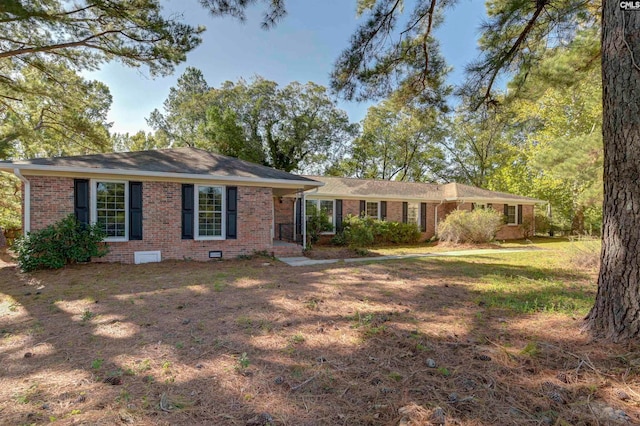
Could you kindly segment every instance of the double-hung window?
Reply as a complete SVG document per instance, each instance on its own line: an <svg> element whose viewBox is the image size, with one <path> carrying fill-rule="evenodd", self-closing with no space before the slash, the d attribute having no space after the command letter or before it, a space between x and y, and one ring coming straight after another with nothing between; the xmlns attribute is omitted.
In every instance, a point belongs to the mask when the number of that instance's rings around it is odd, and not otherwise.
<svg viewBox="0 0 640 426"><path fill-rule="evenodd" d="M366 215L367 216L376 219L380 219L380 203L377 201L372 202L367 200L365 208L366 207L365 211Z"/></svg>
<svg viewBox="0 0 640 426"><path fill-rule="evenodd" d="M128 186L127 182L117 181L95 181L93 186L95 193L92 206L93 218L93 222L97 224L105 231L106 235L105 241L126 241L128 238Z"/></svg>
<svg viewBox="0 0 640 426"><path fill-rule="evenodd" d="M515 205L508 205L506 209L507 223L509 225L514 225L518 223L517 212L517 206Z"/></svg>
<svg viewBox="0 0 640 426"><path fill-rule="evenodd" d="M224 239L224 223L223 219L224 215L224 187L220 186L213 186L197 185L195 193L194 205L196 206L195 239Z"/></svg>
<svg viewBox="0 0 640 426"><path fill-rule="evenodd" d="M412 223L416 224L420 227L420 204L418 203L409 202L407 205L407 223Z"/></svg>
<svg viewBox="0 0 640 426"><path fill-rule="evenodd" d="M331 225L332 230L328 233L335 232L335 200L322 200L306 199L306 217L307 221L310 218L312 210L314 210L326 216L328 220Z"/></svg>

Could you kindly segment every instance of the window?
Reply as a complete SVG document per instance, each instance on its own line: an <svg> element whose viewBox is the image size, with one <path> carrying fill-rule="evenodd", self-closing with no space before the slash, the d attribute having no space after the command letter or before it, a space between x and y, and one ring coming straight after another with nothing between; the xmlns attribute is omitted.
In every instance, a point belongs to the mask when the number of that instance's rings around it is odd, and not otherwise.
<svg viewBox="0 0 640 426"><path fill-rule="evenodd" d="M483 209L483 210L487 208L487 205L483 203L473 203L473 208L476 209Z"/></svg>
<svg viewBox="0 0 640 426"><path fill-rule="evenodd" d="M106 233L105 241L126 241L128 237L128 186L126 182L108 181L94 181L95 194L93 208L93 221L102 227Z"/></svg>
<svg viewBox="0 0 640 426"><path fill-rule="evenodd" d="M366 216L374 218L379 219L379 210L380 212L379 206L379 202L371 202L367 201L366 204L366 208L365 210Z"/></svg>
<svg viewBox="0 0 640 426"><path fill-rule="evenodd" d="M223 239L223 214L224 208L223 204L224 196L223 198L224 188L219 186L197 186L195 203L196 207L196 239Z"/></svg>
<svg viewBox="0 0 640 426"><path fill-rule="evenodd" d="M408 203L407 206L407 223L414 223L418 225L419 227L420 223L420 207L419 203Z"/></svg>
<svg viewBox="0 0 640 426"><path fill-rule="evenodd" d="M513 205L508 205L506 210L507 212L507 224L512 225L518 224L517 223L517 206Z"/></svg>
<svg viewBox="0 0 640 426"><path fill-rule="evenodd" d="M335 200L314 200L306 199L306 218L309 219L311 210L315 209L320 212L326 215L333 229L329 232L335 232L335 219L334 215L335 211Z"/></svg>

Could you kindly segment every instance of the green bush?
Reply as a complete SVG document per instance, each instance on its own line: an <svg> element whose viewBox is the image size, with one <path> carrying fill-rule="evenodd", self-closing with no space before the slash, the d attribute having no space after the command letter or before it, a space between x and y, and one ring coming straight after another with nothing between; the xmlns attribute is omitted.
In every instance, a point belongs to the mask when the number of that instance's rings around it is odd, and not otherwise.
<svg viewBox="0 0 640 426"><path fill-rule="evenodd" d="M343 222L343 231L341 237L339 233L333 240L336 243L342 243L347 245L352 248L359 248L373 245L388 244L413 244L418 242L421 234L416 224L403 223L379 220L368 217L361 217L348 215Z"/></svg>
<svg viewBox="0 0 640 426"><path fill-rule="evenodd" d="M484 243L492 241L503 222L503 216L499 213L491 209L476 209L471 212L464 210L456 210L450 213L438 227L438 236L441 241L457 243Z"/></svg>
<svg viewBox="0 0 640 426"><path fill-rule="evenodd" d="M343 221L343 233L346 244L351 248L355 248L366 247L372 245L374 241L374 239L371 222L374 220L370 218L361 218L356 216L348 215Z"/></svg>
<svg viewBox="0 0 640 426"><path fill-rule="evenodd" d="M92 257L103 257L108 251L106 247L101 241L107 236L98 225L86 225L78 223L76 217L72 214L58 222L43 229L29 233L25 236L16 239L13 249L17 256L18 263L22 270L26 272L41 269L58 269L70 263L86 261Z"/></svg>

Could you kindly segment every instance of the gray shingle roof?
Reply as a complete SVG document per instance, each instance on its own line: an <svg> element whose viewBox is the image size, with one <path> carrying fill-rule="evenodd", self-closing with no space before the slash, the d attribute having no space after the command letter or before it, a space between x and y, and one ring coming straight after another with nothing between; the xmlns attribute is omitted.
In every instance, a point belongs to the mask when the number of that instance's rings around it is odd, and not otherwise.
<svg viewBox="0 0 640 426"><path fill-rule="evenodd" d="M348 197L355 198L359 197L373 199L398 199L407 200L438 201L445 200L449 201L462 200L478 202L512 201L522 203L542 203L546 201L507 193L492 191L462 184L454 183L442 184L403 182L383 180L344 178L338 177L306 176L312 179L326 184L314 190L309 195L321 197Z"/></svg>
<svg viewBox="0 0 640 426"><path fill-rule="evenodd" d="M444 192L443 185L424 183L403 182L382 180L347 178L338 177L306 176L312 179L326 184L313 192L313 195L326 196L361 197L387 199L394 199L441 200L444 196Z"/></svg>
<svg viewBox="0 0 640 426"><path fill-rule="evenodd" d="M161 173L168 173L261 179L271 179L289 181L308 182L312 185L316 184L313 180L279 170L234 158L191 147L129 152L121 152L65 157L40 158L7 162L0 162L0 169L10 169L16 166L26 165L35 166L47 166L63 168L74 168L112 170Z"/></svg>

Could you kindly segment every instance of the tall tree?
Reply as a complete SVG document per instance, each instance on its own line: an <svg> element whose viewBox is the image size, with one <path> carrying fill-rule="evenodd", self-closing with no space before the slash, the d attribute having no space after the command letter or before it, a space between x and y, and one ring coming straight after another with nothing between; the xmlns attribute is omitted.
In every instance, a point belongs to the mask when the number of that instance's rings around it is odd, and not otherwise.
<svg viewBox="0 0 640 426"><path fill-rule="evenodd" d="M436 111L430 110L426 113L410 108L400 102L390 99L369 108L366 116L362 123L362 134L353 141L347 151L347 156L341 158L327 170L329 174L367 178L407 181L434 181L444 176L445 157L439 145L443 137L443 131L438 120Z"/></svg>
<svg viewBox="0 0 640 426"><path fill-rule="evenodd" d="M603 244L596 302L588 316L588 324L595 335L618 341L627 341L640 336L640 266L638 260L640 244L640 234L636 231L640 225L640 180L637 175L640 162L640 112L636 100L640 98L640 68L636 60L640 54L640 13L633 11L622 10L618 2L604 2L602 14L602 52L604 173Z"/></svg>
<svg viewBox="0 0 640 426"><path fill-rule="evenodd" d="M109 90L103 83L86 80L62 63L51 61L41 64L42 68L26 67L15 73L11 73L11 83L0 87L0 158L12 154L24 157L45 156L54 156L106 151L110 149L107 116L112 100ZM3 65L0 59L0 70Z"/></svg>
<svg viewBox="0 0 640 426"><path fill-rule="evenodd" d="M154 111L148 121L156 130L156 136L166 135L173 146L193 146L267 165L286 171L299 170L320 172L340 151L342 145L355 135L357 127L350 123L345 112L337 108L335 101L328 96L326 88L313 83L302 84L294 82L280 89L275 82L257 76L252 81L224 82L220 88L209 88L198 70L191 68L180 79L177 87L171 89L169 97L165 102L165 112Z"/></svg>
<svg viewBox="0 0 640 426"><path fill-rule="evenodd" d="M463 104L447 122L447 136L442 139L441 144L447 154L448 162L448 180L471 184L480 187L487 187L493 175L499 168L513 160L514 154L520 147L519 139L508 129L513 115L496 110L490 106L484 105L477 110L471 110Z"/></svg>
<svg viewBox="0 0 640 426"><path fill-rule="evenodd" d="M150 127L155 130L156 135L168 140L170 146L201 146L206 139L203 133L206 116L206 110L210 102L210 88L200 70L193 67L187 67L184 73L178 78L177 85L170 88L169 94L163 105L163 113L157 109L152 111L147 121Z"/></svg>

